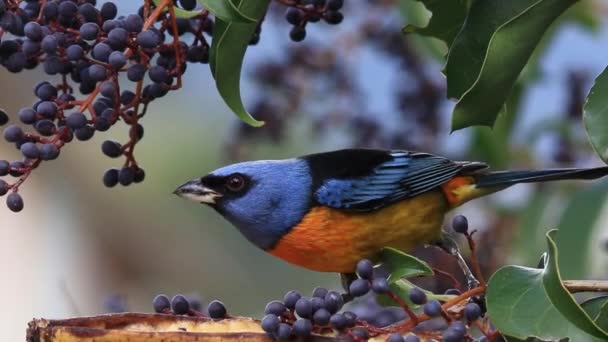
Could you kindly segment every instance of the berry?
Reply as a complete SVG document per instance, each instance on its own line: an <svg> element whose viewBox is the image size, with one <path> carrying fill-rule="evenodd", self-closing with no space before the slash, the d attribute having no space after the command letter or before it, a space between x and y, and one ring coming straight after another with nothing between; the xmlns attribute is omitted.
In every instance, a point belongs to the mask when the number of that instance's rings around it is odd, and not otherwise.
<svg viewBox="0 0 608 342"><path fill-rule="evenodd" d="M5 63L5 67L6 67L8 71L15 73L22 71L25 66L26 62L26 57L25 53L21 52L16 52L12 54L11 54Z"/></svg>
<svg viewBox="0 0 608 342"><path fill-rule="evenodd" d="M53 35L47 35L47 36L43 38L41 43L41 47L43 51L49 54L53 54L56 52L58 45L57 38Z"/></svg>
<svg viewBox="0 0 608 342"><path fill-rule="evenodd" d="M96 118L94 125L95 130L100 131L107 131L110 127L111 126L109 121L107 118L100 116Z"/></svg>
<svg viewBox="0 0 608 342"><path fill-rule="evenodd" d="M285 306L282 302L278 301L273 301L271 302L270 302L266 305L264 313L267 314L272 314L278 316L282 315L285 312L286 308Z"/></svg>
<svg viewBox="0 0 608 342"><path fill-rule="evenodd" d="M226 317L227 311L224 304L219 301L215 300L208 304L207 310L210 317L214 319L221 319Z"/></svg>
<svg viewBox="0 0 608 342"><path fill-rule="evenodd" d="M452 223L452 227L454 231L458 233L465 234L468 232L468 221L466 217L462 215L458 215L453 218Z"/></svg>
<svg viewBox="0 0 608 342"><path fill-rule="evenodd" d="M160 295L155 296L153 300L153 307L155 312L158 313L164 313L171 308L171 303L168 297L169 296L167 296L163 294L158 294Z"/></svg>
<svg viewBox="0 0 608 342"><path fill-rule="evenodd" d="M124 28L118 27L116 27L111 30L108 34L108 40L111 45L116 46L122 46L126 45L129 36L128 32Z"/></svg>
<svg viewBox="0 0 608 342"><path fill-rule="evenodd" d="M60 152L58 147L55 144L49 143L45 144L43 144L40 148L40 156L42 160L48 161L56 159L59 155Z"/></svg>
<svg viewBox="0 0 608 342"><path fill-rule="evenodd" d="M447 329L442 333L443 341L446 342L463 342L464 340L464 334L461 334L461 332L450 328Z"/></svg>
<svg viewBox="0 0 608 342"><path fill-rule="evenodd" d="M114 98L116 95L116 87L114 82L109 80L104 82L103 82L100 88L100 93L104 96L108 98Z"/></svg>
<svg viewBox="0 0 608 342"><path fill-rule="evenodd" d="M100 28L99 27L96 23L89 22L84 24L80 27L79 33L80 32L81 37L86 40L95 40L97 37L99 33Z"/></svg>
<svg viewBox="0 0 608 342"><path fill-rule="evenodd" d="M464 310L464 314L465 318L469 321L473 321L478 319L481 315L481 309L479 305L475 303L469 303L465 306Z"/></svg>
<svg viewBox="0 0 608 342"><path fill-rule="evenodd" d="M456 296L461 294L461 291L457 289L451 288L453 289L449 289L445 291L445 294L448 295L456 295Z"/></svg>
<svg viewBox="0 0 608 342"><path fill-rule="evenodd" d="M280 320L278 316L274 314L269 314L265 315L261 322L261 326L264 331L270 334L272 334L276 332L279 328L280 322L281 324Z"/></svg>
<svg viewBox="0 0 608 342"><path fill-rule="evenodd" d="M341 309L344 304L343 296L339 293L334 291L329 291L325 297L325 308L332 314L337 312Z"/></svg>
<svg viewBox="0 0 608 342"><path fill-rule="evenodd" d="M368 280L362 279L356 279L350 284L349 288L349 292L352 296L357 297L363 296L369 292L370 286Z"/></svg>
<svg viewBox="0 0 608 342"><path fill-rule="evenodd" d="M409 291L408 295L408 299L409 298L411 302L417 305L421 305L425 303L426 303L427 299L426 294L420 289L416 287L414 287Z"/></svg>
<svg viewBox="0 0 608 342"><path fill-rule="evenodd" d="M95 132L95 130L90 126L85 126L85 127L78 129L74 131L74 134L78 140L82 141L86 141L92 138Z"/></svg>
<svg viewBox="0 0 608 342"><path fill-rule="evenodd" d="M104 21L115 18L117 14L117 8L115 4L111 2L105 2L102 6L100 10L100 13Z"/></svg>
<svg viewBox="0 0 608 342"><path fill-rule="evenodd" d="M116 158L122 155L122 145L115 141L107 140L102 143L102 144L101 148L103 153L107 156L112 158Z"/></svg>
<svg viewBox="0 0 608 342"><path fill-rule="evenodd" d="M105 67L101 65L96 64L89 66L89 75L90 79L96 82L101 81L107 78L107 71Z"/></svg>
<svg viewBox="0 0 608 342"><path fill-rule="evenodd" d="M83 113L79 112L74 112L69 115L66 119L66 125L70 128L74 130L76 130L85 127L87 123L87 119L85 115Z"/></svg>
<svg viewBox="0 0 608 342"><path fill-rule="evenodd" d="M160 66L156 65L158 66L154 66L149 69L148 74L149 78L154 82L167 82L170 78L170 77L167 71L164 67Z"/></svg>
<svg viewBox="0 0 608 342"><path fill-rule="evenodd" d="M28 22L24 27L24 32L26 37L31 40L37 42L43 39L43 34L41 26L36 22Z"/></svg>
<svg viewBox="0 0 608 342"><path fill-rule="evenodd" d="M464 336L466 333L466 327L464 323L460 321L453 321L448 328L448 329L452 329L460 333L464 338Z"/></svg>
<svg viewBox="0 0 608 342"><path fill-rule="evenodd" d="M43 136L49 136L51 135L55 132L56 128L55 124L50 120L46 119L36 122L36 123L34 127L38 133L42 135Z"/></svg>
<svg viewBox="0 0 608 342"><path fill-rule="evenodd" d="M11 211L16 212L20 212L24 207L24 203L22 197L17 193L11 193L11 194L7 196L7 201L6 199L7 206Z"/></svg>
<svg viewBox="0 0 608 342"><path fill-rule="evenodd" d="M341 330L347 327L347 320L344 316L344 315L340 313L336 313L330 317L330 322L331 326L338 330Z"/></svg>
<svg viewBox="0 0 608 342"><path fill-rule="evenodd" d="M313 316L313 320L316 325L323 326L328 325L331 317L331 313L325 308L321 308L314 312Z"/></svg>
<svg viewBox="0 0 608 342"><path fill-rule="evenodd" d="M53 102L49 101L42 101L36 108L37 112L42 116L48 119L54 119L58 109L57 105Z"/></svg>
<svg viewBox="0 0 608 342"><path fill-rule="evenodd" d="M373 276L373 264L370 260L366 259L362 259L357 263L356 268L357 273L361 278L366 279L371 279Z"/></svg>
<svg viewBox="0 0 608 342"><path fill-rule="evenodd" d="M80 5L78 9L78 13L89 23L97 21L97 17L98 13L97 9L91 4L89 3L85 3L81 5Z"/></svg>
<svg viewBox="0 0 608 342"><path fill-rule="evenodd" d="M300 26L294 26L290 31L289 35L291 40L297 42L303 41L306 36L306 31L304 27Z"/></svg>
<svg viewBox="0 0 608 342"><path fill-rule="evenodd" d="M64 1L59 4L59 14L64 17L66 18L70 18L75 16L78 10L78 8L76 4L72 2L68 1Z"/></svg>
<svg viewBox="0 0 608 342"><path fill-rule="evenodd" d="M317 311L317 310L325 307L325 302L323 298L315 297L314 297L310 299L313 310L313 312Z"/></svg>
<svg viewBox="0 0 608 342"><path fill-rule="evenodd" d="M298 315L299 316L303 318L310 318L313 312L313 310L312 303L306 298L301 297L303 298L298 299L298 300L295 305L295 311Z"/></svg>
<svg viewBox="0 0 608 342"><path fill-rule="evenodd" d="M5 196L9 189L9 187L8 185L4 180L0 179L0 196Z"/></svg>
<svg viewBox="0 0 608 342"><path fill-rule="evenodd" d="M302 11L298 9L291 7L289 8L288 8L286 12L285 17L288 23L292 25L296 25L300 24L304 16Z"/></svg>
<svg viewBox="0 0 608 342"><path fill-rule="evenodd" d="M39 84L34 91L35 92L37 97L43 101L50 101L57 97L57 88L47 82L41 84ZM77 46L79 45L75 45L73 46Z"/></svg>
<svg viewBox="0 0 608 342"><path fill-rule="evenodd" d="M28 40L23 41L22 50L28 58L36 55L40 51L41 45L39 42Z"/></svg>
<svg viewBox="0 0 608 342"><path fill-rule="evenodd" d="M9 119L9 118L6 112L2 109L0 109L0 126L2 126L8 123Z"/></svg>
<svg viewBox="0 0 608 342"><path fill-rule="evenodd" d="M14 177L18 177L22 175L23 175L24 172L20 170L26 167L24 162L18 161L14 161L10 163L10 170L9 174Z"/></svg>
<svg viewBox="0 0 608 342"><path fill-rule="evenodd" d="M324 299L328 293L328 290L325 288L321 287L317 287L313 289L312 296Z"/></svg>
<svg viewBox="0 0 608 342"><path fill-rule="evenodd" d="M20 127L19 127L15 125L9 125L11 126L7 126L4 130L4 137L7 142L15 142L19 141L23 138L24 134Z"/></svg>
<svg viewBox="0 0 608 342"><path fill-rule="evenodd" d="M347 311L343 313L343 314L346 320L346 326L348 327L352 327L356 325L356 322L357 316L355 313L348 311Z"/></svg>
<svg viewBox="0 0 608 342"><path fill-rule="evenodd" d="M119 51L113 51L109 56L108 61L111 66L116 70L118 70L125 66L127 62L127 59L123 53Z"/></svg>
<svg viewBox="0 0 608 342"><path fill-rule="evenodd" d="M280 323L278 329L275 334L276 338L279 340L288 340L291 335L292 331L292 327L288 324L284 323Z"/></svg>
<svg viewBox="0 0 608 342"><path fill-rule="evenodd" d="M145 178L145 172L143 169L139 168L135 170L134 181L134 183L141 183Z"/></svg>
<svg viewBox="0 0 608 342"><path fill-rule="evenodd" d="M120 96L120 100L121 104L126 105L128 105L133 102L136 96L135 93L134 93L130 91L126 90L122 92Z"/></svg>
<svg viewBox="0 0 608 342"><path fill-rule="evenodd" d="M0 160L0 176L7 176L10 170L10 164L8 161L4 160Z"/></svg>
<svg viewBox="0 0 608 342"><path fill-rule="evenodd" d="M119 176L119 170L115 169L108 169L104 174L103 178L103 182L106 187L111 188L117 185L118 184Z"/></svg>
<svg viewBox="0 0 608 342"><path fill-rule="evenodd" d="M427 315L431 317L436 317L440 315L442 311L441 305L437 300L433 300L423 305L423 312Z"/></svg>
<svg viewBox="0 0 608 342"><path fill-rule="evenodd" d="M141 81L142 80L144 76L146 71L146 67L142 64L135 64L128 68L127 73L127 77L130 81L135 82Z"/></svg>
<svg viewBox="0 0 608 342"><path fill-rule="evenodd" d="M328 24L335 25L341 23L343 19L343 16L341 12L335 11L328 11L323 14L323 18Z"/></svg>
<svg viewBox="0 0 608 342"><path fill-rule="evenodd" d="M196 8L196 0L179 0L179 3L182 8L186 10L190 11Z"/></svg>
<svg viewBox="0 0 608 342"><path fill-rule="evenodd" d="M102 62L107 62L110 54L112 51L111 47L106 43L102 42L97 44L93 47L92 54L93 58L94 58Z"/></svg>
<svg viewBox="0 0 608 342"><path fill-rule="evenodd" d="M343 0L328 0L327 3L327 9L330 10L335 11L340 10L343 6Z"/></svg>
<svg viewBox="0 0 608 342"><path fill-rule="evenodd" d="M389 286L388 281L386 278L382 277L377 277L379 278L374 278L372 282L372 289L375 293L380 294L385 294L389 292L390 290Z"/></svg>
<svg viewBox="0 0 608 342"><path fill-rule="evenodd" d="M134 171L132 168L128 167L123 167L119 172L118 179L119 183L124 186L127 186L133 183L135 175Z"/></svg>
<svg viewBox="0 0 608 342"><path fill-rule="evenodd" d="M404 342L420 342L420 338L418 336L411 334L406 336Z"/></svg>
<svg viewBox="0 0 608 342"><path fill-rule="evenodd" d="M79 45L70 45L66 50L66 56L68 60L73 61L78 61L83 58L84 54L84 49Z"/></svg>
<svg viewBox="0 0 608 342"><path fill-rule="evenodd" d="M147 49L155 48L160 42L160 38L158 34L154 31L152 30L146 30L139 33L136 38L138 44L139 44L144 48L149 48Z"/></svg>
<svg viewBox="0 0 608 342"><path fill-rule="evenodd" d="M293 331L294 335L298 336L303 337L309 336L312 331L312 324L310 320L302 318L299 319L295 321L293 325Z"/></svg>
<svg viewBox="0 0 608 342"><path fill-rule="evenodd" d="M185 296L178 294L173 297L170 304L173 312L178 315L184 315L188 313L190 309L189 303Z"/></svg>
<svg viewBox="0 0 608 342"><path fill-rule="evenodd" d="M302 297L301 294L294 290L287 292L284 297L284 303L287 308L294 311L297 301Z"/></svg>
<svg viewBox="0 0 608 342"><path fill-rule="evenodd" d="M144 22L140 16L131 14L132 15L128 15L125 21L125 30L126 28L129 32L133 32L136 33L141 31L143 27Z"/></svg>
<svg viewBox="0 0 608 342"><path fill-rule="evenodd" d="M24 157L32 159L38 159L40 155L40 151L36 144L32 142L25 142L27 143L22 144L20 148L20 150Z"/></svg>
<svg viewBox="0 0 608 342"><path fill-rule="evenodd" d="M351 330L351 333L356 336L361 340L366 341L369 339L369 333L366 329L362 328L355 328Z"/></svg>
<svg viewBox="0 0 608 342"><path fill-rule="evenodd" d="M398 333L391 333L393 334L389 335L388 342L403 342L405 341L402 335Z"/></svg>

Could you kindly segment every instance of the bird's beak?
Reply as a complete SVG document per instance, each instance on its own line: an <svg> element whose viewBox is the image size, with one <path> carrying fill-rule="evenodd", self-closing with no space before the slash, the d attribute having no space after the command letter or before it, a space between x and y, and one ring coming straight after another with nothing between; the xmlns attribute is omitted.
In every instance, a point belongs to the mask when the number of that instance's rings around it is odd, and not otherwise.
<svg viewBox="0 0 608 342"><path fill-rule="evenodd" d="M215 204L218 198L222 197L222 194L218 193L218 192L206 187L201 184L200 180L193 180L185 183L178 187L173 193L177 195L200 203Z"/></svg>

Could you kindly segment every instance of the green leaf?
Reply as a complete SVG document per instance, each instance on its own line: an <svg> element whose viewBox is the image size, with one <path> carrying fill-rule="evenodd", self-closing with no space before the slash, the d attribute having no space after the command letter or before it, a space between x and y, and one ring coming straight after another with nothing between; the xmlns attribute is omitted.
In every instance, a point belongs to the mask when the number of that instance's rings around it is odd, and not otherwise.
<svg viewBox="0 0 608 342"><path fill-rule="evenodd" d="M590 254L588 253L589 247L598 229L603 229L603 223L598 221L601 217L602 213L608 193L608 182L602 181L590 187L584 188L569 196L567 205L559 219L557 227L559 231L557 242L562 258L560 264L560 271L565 279L581 279L589 274L591 265Z"/></svg>
<svg viewBox="0 0 608 342"><path fill-rule="evenodd" d="M415 257L393 248L386 247L381 251L380 258L381 262L387 266L391 273L389 279L389 283L393 283L402 278L429 275L433 275L433 270L427 263Z"/></svg>
<svg viewBox="0 0 608 342"><path fill-rule="evenodd" d="M557 230L552 230L547 233L547 237L549 248L548 259L543 272L543 284L548 295L554 306L571 322L579 328L592 335L601 338L608 339L608 333L597 326L578 303L569 291L563 286L558 265L558 252L555 240L557 234Z"/></svg>
<svg viewBox="0 0 608 342"><path fill-rule="evenodd" d="M218 18L228 22L256 23L259 17L251 17L241 11L232 1L226 0L199 0L199 3L207 9ZM245 13L251 13L250 11Z"/></svg>
<svg viewBox="0 0 608 342"><path fill-rule="evenodd" d="M503 334L520 339L535 337L545 340L556 340L567 337L572 341L603 341L607 338L605 332L595 325L584 311L576 302L572 296L562 285L558 269L558 261L557 248L555 244L556 230L546 233L549 249L548 257L544 269L537 269L518 266L506 266L498 270L490 279L486 295L489 315L493 323Z"/></svg>
<svg viewBox="0 0 608 342"><path fill-rule="evenodd" d="M403 28L403 33L417 33L426 36L434 37L444 41L449 47L460 30L466 18L468 9L472 0L452 0L448 1L440 0L415 0L424 4L427 9L432 12L432 16L425 27L420 27L410 24Z"/></svg>
<svg viewBox="0 0 608 342"><path fill-rule="evenodd" d="M608 163L608 74L608 67L595 79L594 84L588 95L585 105L584 104L583 120L589 141L600 158L606 163Z"/></svg>
<svg viewBox="0 0 608 342"><path fill-rule="evenodd" d="M481 125L492 126L519 75L544 33L552 22L577 0L486 0L473 2L465 23L450 48L446 69L449 97L458 99L453 113L452 130L456 130L473 125Z"/></svg>
<svg viewBox="0 0 608 342"><path fill-rule="evenodd" d="M416 285L407 280L402 278L389 283L389 286L392 292L407 303L409 307L415 309L421 306L411 302L408 295L412 288L417 287ZM438 300L444 302L449 300L455 297L454 295L436 294L432 292L418 287L422 291L427 295L427 299L434 300ZM379 305L386 306L398 306L389 296L385 295L376 295L376 301Z"/></svg>
<svg viewBox="0 0 608 342"><path fill-rule="evenodd" d="M243 60L251 37L257 27L257 23L248 23L228 22L221 19L217 18L210 53L210 67L216 82L216 86L220 94L230 109L242 120L251 126L258 127L265 123L255 120L247 111L242 102L240 91L240 79ZM260 20L266 12L270 0L259 0L255 1L237 0L232 0L232 3L243 13L252 18Z"/></svg>
<svg viewBox="0 0 608 342"><path fill-rule="evenodd" d="M589 299L581 304L582 307L598 326L605 330L608 330L608 295L604 295Z"/></svg>

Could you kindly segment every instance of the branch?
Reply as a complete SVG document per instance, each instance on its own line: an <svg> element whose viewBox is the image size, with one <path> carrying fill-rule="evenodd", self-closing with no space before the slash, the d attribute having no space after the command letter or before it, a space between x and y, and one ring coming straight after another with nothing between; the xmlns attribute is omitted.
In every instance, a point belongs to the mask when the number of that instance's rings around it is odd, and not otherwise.
<svg viewBox="0 0 608 342"><path fill-rule="evenodd" d="M567 288L569 292L573 293L584 292L608 292L608 280L566 280L561 283Z"/></svg>

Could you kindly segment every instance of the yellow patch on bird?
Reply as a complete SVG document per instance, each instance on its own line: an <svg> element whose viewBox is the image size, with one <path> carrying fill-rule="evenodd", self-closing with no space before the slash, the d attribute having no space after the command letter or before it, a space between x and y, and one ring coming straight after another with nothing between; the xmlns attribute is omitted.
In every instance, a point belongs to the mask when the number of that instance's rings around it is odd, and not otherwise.
<svg viewBox="0 0 608 342"><path fill-rule="evenodd" d="M392 247L407 251L418 245L435 241L439 238L444 215L450 208L442 191L434 190L371 212L357 212L334 209L326 207L315 207L288 233L278 243L269 253L291 263L316 271L345 273L354 271L356 262L364 258L374 258L383 247Z"/></svg>

